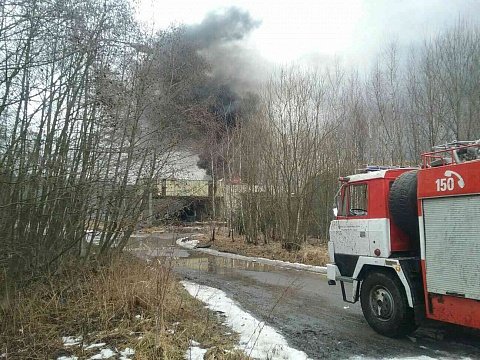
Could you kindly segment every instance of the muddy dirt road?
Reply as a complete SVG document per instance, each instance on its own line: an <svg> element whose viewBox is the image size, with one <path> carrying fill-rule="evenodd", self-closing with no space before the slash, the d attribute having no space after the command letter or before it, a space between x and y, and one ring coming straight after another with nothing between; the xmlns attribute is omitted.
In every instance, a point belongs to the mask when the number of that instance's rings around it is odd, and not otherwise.
<svg viewBox="0 0 480 360"><path fill-rule="evenodd" d="M480 335L454 327L435 324L427 324L415 332L411 337L393 340L377 335L365 322L359 304L347 304L342 301L339 286L329 286L324 275L303 271L291 270L265 265L252 261L244 261L208 255L197 251L180 249L175 243L176 236L172 234L156 234L139 239L138 245L132 247L133 251L142 257L163 256L175 256L175 271L183 278L201 284L221 289L240 304L243 309L277 329L286 337L290 346L303 351L312 359L387 358L408 358L459 359L463 358L480 359Z"/></svg>

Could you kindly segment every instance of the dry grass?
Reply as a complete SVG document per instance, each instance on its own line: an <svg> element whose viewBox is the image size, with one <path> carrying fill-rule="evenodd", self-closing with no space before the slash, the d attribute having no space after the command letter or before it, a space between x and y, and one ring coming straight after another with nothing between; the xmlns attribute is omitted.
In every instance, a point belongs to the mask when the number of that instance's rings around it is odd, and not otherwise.
<svg viewBox="0 0 480 360"><path fill-rule="evenodd" d="M211 234L205 233L202 237L198 237L202 244L211 244L211 248L221 251L233 253L247 256L269 258L267 259L281 260L291 262L297 262L310 265L315 265L324 266L329 260L327 244L318 242L314 244L303 244L299 251L289 251L283 248L279 242L271 242L267 244L261 244L257 245L251 244L247 244L244 240L243 236L236 235L233 242L227 235L224 229L216 232L214 243L209 242Z"/></svg>
<svg viewBox="0 0 480 360"><path fill-rule="evenodd" d="M124 255L102 266L98 265L80 269L76 264L65 265L56 275L46 277L28 288L15 294L14 300L0 309L0 354L7 354L5 359L43 359L71 355L86 358L98 353L98 349L86 350L81 346L64 347L61 336L83 336L83 344L103 342L111 349L123 350L126 346L135 349L135 359L183 359L190 340L195 340L206 348L210 348L207 359L242 359L247 358L238 352L230 352L237 339L234 335L227 336L218 315L210 312L199 302L191 297L174 278L169 265L156 262L146 263Z"/></svg>

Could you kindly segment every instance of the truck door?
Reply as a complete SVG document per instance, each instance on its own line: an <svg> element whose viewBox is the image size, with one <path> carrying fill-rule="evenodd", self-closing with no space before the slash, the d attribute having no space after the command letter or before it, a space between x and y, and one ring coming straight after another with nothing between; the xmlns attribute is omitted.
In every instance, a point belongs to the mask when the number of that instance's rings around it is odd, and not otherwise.
<svg viewBox="0 0 480 360"><path fill-rule="evenodd" d="M347 183L342 186L337 202L337 215L336 220L332 221L330 227L330 245L333 249L335 262L343 276L351 276L360 255L370 255L370 246L368 236L368 183Z"/></svg>

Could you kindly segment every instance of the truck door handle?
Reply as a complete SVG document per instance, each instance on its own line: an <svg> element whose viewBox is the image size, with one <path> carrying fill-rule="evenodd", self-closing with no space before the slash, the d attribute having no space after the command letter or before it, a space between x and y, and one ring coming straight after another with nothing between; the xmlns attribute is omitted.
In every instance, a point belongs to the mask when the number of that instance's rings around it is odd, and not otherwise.
<svg viewBox="0 0 480 360"><path fill-rule="evenodd" d="M360 236L361 238L365 238L366 236L366 232L364 231L360 231Z"/></svg>

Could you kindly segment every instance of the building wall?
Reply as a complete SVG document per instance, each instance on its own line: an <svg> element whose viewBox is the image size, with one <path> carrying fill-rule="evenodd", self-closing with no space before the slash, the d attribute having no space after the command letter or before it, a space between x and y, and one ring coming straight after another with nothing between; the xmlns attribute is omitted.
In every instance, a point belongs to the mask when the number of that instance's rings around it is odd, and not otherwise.
<svg viewBox="0 0 480 360"><path fill-rule="evenodd" d="M210 188L211 188L210 181L206 180L192 180L170 179L162 179L159 184L159 196L182 197L207 197L211 195Z"/></svg>

